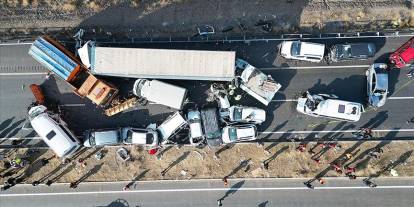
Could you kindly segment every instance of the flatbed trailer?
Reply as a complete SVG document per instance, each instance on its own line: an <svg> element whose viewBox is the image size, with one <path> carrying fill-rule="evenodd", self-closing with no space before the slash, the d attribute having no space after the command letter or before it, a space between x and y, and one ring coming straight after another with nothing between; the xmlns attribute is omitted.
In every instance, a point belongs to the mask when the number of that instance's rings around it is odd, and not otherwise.
<svg viewBox="0 0 414 207"><path fill-rule="evenodd" d="M84 65L90 69L91 73L98 75L134 78L161 79L199 80L216 81L232 81L235 77L235 51L212 51L190 50L162 49L127 48L111 47L106 47L96 46L96 43L89 41L83 47L77 50Z"/></svg>

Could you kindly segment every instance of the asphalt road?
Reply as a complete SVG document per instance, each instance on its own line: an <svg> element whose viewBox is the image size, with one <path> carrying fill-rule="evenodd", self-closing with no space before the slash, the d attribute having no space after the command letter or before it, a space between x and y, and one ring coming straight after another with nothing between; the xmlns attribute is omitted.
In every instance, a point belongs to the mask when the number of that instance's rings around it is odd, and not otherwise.
<svg viewBox="0 0 414 207"><path fill-rule="evenodd" d="M105 183L81 183L77 189L69 189L68 184L54 184L49 187L42 185L34 187L30 185L18 185L0 193L0 207L57 206L64 207L68 206L89 207L117 207L138 206L142 207L159 206L183 207L188 206L218 206L217 200L222 199L222 206L257 206L261 207L270 206L296 207L300 206L313 207L350 206L369 207L373 206L380 207L411 207L414 202L412 195L414 191L414 180L407 178L398 178L390 179L385 178L374 180L378 187L370 188L364 185L361 179L351 181L346 179L327 179L324 185L315 184L315 189L308 189L303 185L304 179L277 179L259 179L245 180L239 179L229 180L229 186L224 186L221 180L160 181L137 181L132 184L128 192L121 189L129 182ZM47 199L47 204L43 201Z"/></svg>
<svg viewBox="0 0 414 207"><path fill-rule="evenodd" d="M364 102L366 95L365 71L372 62L384 62L388 54L409 39L409 37L382 38L340 39L336 42L345 42L368 41L376 43L378 51L376 57L369 61L356 61L337 63L329 65L323 62L319 64L296 61L288 61L277 56L278 41L262 42L230 43L216 43L138 44L132 46L139 47L174 48L216 50L235 50L238 57L245 59L268 74L272 75L274 79L282 84L282 89L277 94L271 104L266 107L242 92L243 100L236 104L255 106L265 109L267 113L267 121L259 127L261 137L268 141L281 140L295 134L312 139L316 137L329 138L333 136L341 137L345 139L352 137L348 130L354 130L360 127L372 127L378 130L374 134L376 138L385 139L398 137L404 139L410 139L414 131L413 125L405 122L414 116L412 112L414 107L411 103L413 98L414 87L411 80L405 76L406 70L391 70L390 75L390 97L385 106L376 110L368 109L362 116L360 121L351 123L332 121L321 118L315 118L299 114L295 109L295 100L301 92L308 90L315 93L330 93L335 94L344 100ZM20 130L26 118L26 108L34 99L27 86L33 83L42 84L47 97L51 102L59 104L65 113L63 118L78 135L82 134L83 130L93 128L107 128L123 126L145 127L149 123L161 123L173 110L158 104L151 104L147 106L138 106L136 110L129 111L112 117L105 117L101 110L85 99L81 99L72 93L70 87L61 80L52 78L45 80L46 71L32 58L27 53L29 45L0 45L0 143L11 142L4 138L15 137L37 137L35 132L28 130ZM169 81L175 84L189 88L190 101L196 103L200 106L204 104L209 83L197 81ZM125 92L131 89L133 80L114 78L106 78L121 88ZM333 40L315 40L329 44L333 44ZM191 108L195 103L189 103L186 107Z"/></svg>

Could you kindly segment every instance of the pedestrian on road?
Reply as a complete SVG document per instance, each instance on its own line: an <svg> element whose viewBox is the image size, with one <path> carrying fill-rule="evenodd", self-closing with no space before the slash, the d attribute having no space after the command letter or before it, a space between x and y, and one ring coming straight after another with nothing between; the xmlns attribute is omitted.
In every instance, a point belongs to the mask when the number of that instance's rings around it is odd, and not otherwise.
<svg viewBox="0 0 414 207"><path fill-rule="evenodd" d="M308 181L303 183L305 184L304 185L309 189L314 189L314 186Z"/></svg>
<svg viewBox="0 0 414 207"><path fill-rule="evenodd" d="M325 184L325 180L321 178L318 179L318 180L321 185Z"/></svg>
<svg viewBox="0 0 414 207"><path fill-rule="evenodd" d="M222 205L222 199L218 199L217 202L218 206L221 207Z"/></svg>
<svg viewBox="0 0 414 207"><path fill-rule="evenodd" d="M40 182L36 180L37 181L33 181L32 184L32 186L36 186L40 184Z"/></svg>
<svg viewBox="0 0 414 207"><path fill-rule="evenodd" d="M69 187L72 189L78 188L77 187L77 183L75 182L71 182Z"/></svg>
<svg viewBox="0 0 414 207"><path fill-rule="evenodd" d="M81 167L85 168L86 166L86 161L84 159L80 158L79 160L78 158L78 165L79 163Z"/></svg>
<svg viewBox="0 0 414 207"><path fill-rule="evenodd" d="M371 188L374 188L378 186L367 178L366 177L363 181L363 183Z"/></svg>
<svg viewBox="0 0 414 207"><path fill-rule="evenodd" d="M130 186L128 185L127 185L123 187L123 191L129 191L130 190Z"/></svg>
<svg viewBox="0 0 414 207"><path fill-rule="evenodd" d="M348 153L345 155L347 159L350 159L354 156L350 153Z"/></svg>
<svg viewBox="0 0 414 207"><path fill-rule="evenodd" d="M262 162L263 168L266 170L268 170L269 167L269 163L267 162Z"/></svg>
<svg viewBox="0 0 414 207"><path fill-rule="evenodd" d="M52 180L48 180L45 184L48 186L51 186L53 182Z"/></svg>
<svg viewBox="0 0 414 207"><path fill-rule="evenodd" d="M309 149L308 153L313 156L316 154L312 149Z"/></svg>
<svg viewBox="0 0 414 207"><path fill-rule="evenodd" d="M350 180L356 179L356 175L352 174L348 174L347 176L348 176Z"/></svg>
<svg viewBox="0 0 414 207"><path fill-rule="evenodd" d="M226 187L228 186L228 182L227 177L224 177L222 180L224 184L225 188Z"/></svg>
<svg viewBox="0 0 414 207"><path fill-rule="evenodd" d="M47 159L43 158L41 160L41 164L42 166L46 166L49 162Z"/></svg>

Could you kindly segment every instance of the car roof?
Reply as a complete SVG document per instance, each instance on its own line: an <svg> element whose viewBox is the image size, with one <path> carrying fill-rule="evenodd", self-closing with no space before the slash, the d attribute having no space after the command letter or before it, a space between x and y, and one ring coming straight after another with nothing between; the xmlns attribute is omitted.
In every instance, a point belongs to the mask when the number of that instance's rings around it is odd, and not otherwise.
<svg viewBox="0 0 414 207"><path fill-rule="evenodd" d="M376 89L384 90L388 90L388 74L384 73L377 73Z"/></svg>
<svg viewBox="0 0 414 207"><path fill-rule="evenodd" d="M351 120L359 119L360 115L360 109L359 109L362 105L359 103L350 102L341 100L333 99L328 99L326 100L321 102L318 106L319 110L321 114L322 115L334 117ZM356 107L357 113L353 114L351 114L352 111L354 107Z"/></svg>
<svg viewBox="0 0 414 207"><path fill-rule="evenodd" d="M324 56L325 49L325 45L317 43L309 42L301 42L301 46L300 53L301 56L310 56L308 55L322 57Z"/></svg>
<svg viewBox="0 0 414 207"><path fill-rule="evenodd" d="M74 143L58 125L48 114L44 113L35 117L31 119L31 124L33 128L36 132L51 149L60 157L64 156L68 150L69 150L74 146L78 145L78 143ZM49 139L46 137L52 130L56 133L55 134L53 138Z"/></svg>
<svg viewBox="0 0 414 207"><path fill-rule="evenodd" d="M105 130L93 131L92 133L94 134L96 146L97 145L114 144L120 142L119 137L120 139L120 136L119 129L108 129L110 130Z"/></svg>

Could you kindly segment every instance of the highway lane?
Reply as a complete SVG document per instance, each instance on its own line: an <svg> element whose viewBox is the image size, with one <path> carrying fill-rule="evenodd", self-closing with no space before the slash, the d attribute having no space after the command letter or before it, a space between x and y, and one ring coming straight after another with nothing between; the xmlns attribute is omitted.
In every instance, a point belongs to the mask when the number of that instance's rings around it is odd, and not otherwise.
<svg viewBox="0 0 414 207"><path fill-rule="evenodd" d="M353 129L366 124L372 119L384 119L384 123L377 128L403 128L412 129L411 125L406 125L405 121L411 117L411 99L389 100L385 106L377 111L382 113L366 112L360 122L344 124L300 115L294 110L295 102L282 102L287 99L296 99L300 93L309 89L316 93L334 93L345 100L356 101L363 101L365 97L365 67L353 67L352 64L365 66L371 63L367 61L356 61L332 64L336 68L327 68L325 63L317 64L284 60L277 57L276 47L279 42L273 41L268 43L258 42L227 44L205 44L201 43L193 44L154 44L149 46L145 44L139 45L144 47L200 49L227 49L236 50L238 56L247 59L259 67L266 67L265 72L271 75L282 84L282 90L275 96L276 101L265 107L247 95L240 104L265 108L268 114L268 121L260 127L261 131L273 132L277 130L312 130L322 128L327 130L336 129ZM97 108L85 99L81 99L72 93L70 87L61 80L52 78L44 81L44 71L27 53L29 45L11 46L0 46L1 59L0 63L0 104L2 113L0 113L0 131L4 137L15 137L17 133L9 133L22 125L20 121L25 118L26 108L33 98L28 88L28 84L45 82L46 96L59 104L64 105L65 119L74 130L80 135L84 129L93 128L102 128L133 125L139 127L143 127L147 124L153 122L161 123L172 110L160 105L139 106L139 111L132 111L108 118L103 115L101 109ZM410 79L406 78L404 70L393 70L390 75L391 95L397 97L412 97L414 89ZM177 81L170 82L190 88L190 98L199 103L207 97L205 93L209 84L205 82ZM371 40L382 46L375 59L380 60L385 52L395 49L410 37L379 39ZM120 86L124 90L130 90L133 81L126 81L124 79L108 78ZM36 75L1 75L7 73L23 73L25 72L43 73ZM34 137L33 132L24 132L17 136L23 136ZM298 69L274 69L275 66L280 67L301 67ZM281 136L272 133L271 139L276 139ZM320 123L327 126L316 126ZM386 113L388 113L388 117L384 118ZM358 41L346 39L346 41Z"/></svg>
<svg viewBox="0 0 414 207"><path fill-rule="evenodd" d="M76 190L68 190L68 184L55 184L49 187L42 185L34 187L30 185L20 185L0 193L1 207L40 206L103 206L138 206L142 207L153 206L217 206L217 199L222 199L223 206L308 206L326 207L335 206L384 206L407 207L412 206L414 199L411 195L414 191L414 181L409 178L380 178L373 181L379 186L373 189L363 185L361 179L350 181L346 179L327 179L327 183L323 186L316 186L314 190L307 189L302 183L307 179L277 179L229 179L229 187L224 187L221 180L160 181L138 181L133 184L130 191L122 191L122 187L129 182L103 183L82 183Z"/></svg>

